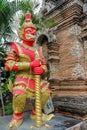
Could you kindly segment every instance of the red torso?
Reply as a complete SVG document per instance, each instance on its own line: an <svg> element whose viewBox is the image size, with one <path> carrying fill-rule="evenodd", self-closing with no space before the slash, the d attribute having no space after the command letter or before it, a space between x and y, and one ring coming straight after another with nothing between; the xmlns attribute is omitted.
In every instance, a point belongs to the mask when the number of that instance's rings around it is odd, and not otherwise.
<svg viewBox="0 0 87 130"><path fill-rule="evenodd" d="M24 45L21 45L17 43L12 42L11 45L12 50L16 52L18 60L18 62L24 62L24 60L27 64L27 62L31 62L31 61L35 60L37 54L38 52L38 58L40 54L39 49L38 50L36 54L36 48L28 47ZM16 86L20 87L21 84L22 88L25 88L23 89L27 88L32 91L35 91L35 76L31 70L30 69L28 70L18 70L17 73L14 84L14 88ZM16 90L12 93L17 93L22 90L17 90L19 89ZM42 89L45 85L46 87L46 83L43 83L41 86Z"/></svg>
<svg viewBox="0 0 87 130"><path fill-rule="evenodd" d="M34 74L32 69L31 68L31 67L26 70L24 69L21 70L16 67L16 63L19 62L22 64L25 62L25 64L30 63L34 60L38 58L40 58L41 61L42 54L39 52L41 52L39 47L38 49L28 46L24 45L22 45L18 43L11 42L10 45L11 43L11 51L15 53L11 53L13 54L13 56L10 54L8 55L7 60L8 62L7 63L8 67L10 64L8 63L13 62L14 62L14 67L17 72L15 79L14 84L13 94L24 93L24 91L28 90L33 91L35 91L35 74ZM46 81L42 81L41 79L40 85L41 91L45 91L48 87L47 88L48 84Z"/></svg>
<svg viewBox="0 0 87 130"><path fill-rule="evenodd" d="M24 45L19 45L21 44L17 43L12 42L11 44L12 50L14 50L16 52L18 59L19 57L19 62L23 56L24 57L23 60L24 61L28 62L29 61L28 58L29 56L30 61L31 61L35 60L35 56L36 50L35 48Z"/></svg>

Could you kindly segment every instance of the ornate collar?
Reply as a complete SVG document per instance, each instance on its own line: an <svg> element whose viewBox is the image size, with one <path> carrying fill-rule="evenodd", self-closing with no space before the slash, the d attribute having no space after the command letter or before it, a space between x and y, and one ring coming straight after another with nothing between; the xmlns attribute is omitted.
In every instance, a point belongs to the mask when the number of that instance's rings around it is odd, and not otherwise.
<svg viewBox="0 0 87 130"><path fill-rule="evenodd" d="M38 48L34 47L28 46L22 43L21 46L22 46L27 49L29 49L34 51Z"/></svg>

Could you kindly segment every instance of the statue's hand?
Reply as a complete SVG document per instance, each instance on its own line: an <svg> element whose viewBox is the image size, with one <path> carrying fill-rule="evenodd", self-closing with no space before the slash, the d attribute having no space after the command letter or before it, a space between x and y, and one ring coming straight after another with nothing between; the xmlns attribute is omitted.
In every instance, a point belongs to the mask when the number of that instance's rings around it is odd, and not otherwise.
<svg viewBox="0 0 87 130"><path fill-rule="evenodd" d="M44 69L41 67L35 67L34 70L34 74L36 75L40 75L44 73Z"/></svg>
<svg viewBox="0 0 87 130"><path fill-rule="evenodd" d="M32 69L36 67L39 67L41 64L40 60L35 60L31 62L30 65Z"/></svg>
<svg viewBox="0 0 87 130"><path fill-rule="evenodd" d="M45 59L42 59L41 62L42 65L46 65L46 63Z"/></svg>

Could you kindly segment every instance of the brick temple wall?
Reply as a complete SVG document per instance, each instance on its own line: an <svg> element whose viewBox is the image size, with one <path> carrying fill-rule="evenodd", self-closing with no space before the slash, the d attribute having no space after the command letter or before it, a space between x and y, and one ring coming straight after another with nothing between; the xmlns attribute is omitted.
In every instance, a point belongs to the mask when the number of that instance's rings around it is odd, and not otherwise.
<svg viewBox="0 0 87 130"><path fill-rule="evenodd" d="M55 4L57 5L44 15L46 16L44 17L49 18L47 17L52 18L55 20L55 24L54 28L56 28L55 31L57 42L52 43L48 43L48 60L50 68L51 71L49 80L50 82L51 87L53 91L53 101L55 109L55 111L64 113L69 114L69 113L73 116L75 116L86 117L87 113L87 66L87 57L86 59L87 53L87 41L84 37L86 37L87 35L85 36L84 35L86 34L86 30L87 24L85 23L84 22L86 18L84 15L83 11L83 7L84 1L82 0L65 0L67 1L63 1L63 3L59 5Z"/></svg>

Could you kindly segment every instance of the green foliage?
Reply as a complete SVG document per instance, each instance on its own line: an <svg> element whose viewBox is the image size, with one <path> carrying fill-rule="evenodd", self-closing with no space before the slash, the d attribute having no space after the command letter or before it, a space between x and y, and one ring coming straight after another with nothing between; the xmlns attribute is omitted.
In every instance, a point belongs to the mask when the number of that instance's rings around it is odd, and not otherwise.
<svg viewBox="0 0 87 130"><path fill-rule="evenodd" d="M5 106L5 115L8 115L13 113L12 105L11 101L10 103L6 103Z"/></svg>
<svg viewBox="0 0 87 130"><path fill-rule="evenodd" d="M44 20L44 23L47 28L48 27L52 27L55 23L53 19L52 18L48 18L50 19Z"/></svg>
<svg viewBox="0 0 87 130"><path fill-rule="evenodd" d="M16 2L12 2L10 3L6 0L0 0L0 39L3 37L6 42L6 38L12 31L10 26L9 23L12 19L13 15L17 10L17 8L15 8L16 4Z"/></svg>
<svg viewBox="0 0 87 130"><path fill-rule="evenodd" d="M6 38L13 32L11 28L10 23L11 22L13 21L13 17L16 12L20 10L24 13L23 14L21 18L20 19L20 25L23 23L24 19L24 15L28 10L32 15L32 20L35 25L36 23L37 30L40 30L45 28L48 27L52 26L54 22L51 18L51 20L49 19L45 21L43 17L39 14L34 14L34 10L37 9L38 5L39 7L39 3L35 1L30 0L22 1L24 0L20 1L17 0L16 2L15 0L11 2L9 2L6 0L0 0L0 41L2 37L4 38L5 42L8 42Z"/></svg>
<svg viewBox="0 0 87 130"><path fill-rule="evenodd" d="M20 6L20 10L24 11L23 12L24 15L28 10L31 14L34 14L34 10L39 6L38 2L33 1L29 0L25 0L27 1L21 1L19 5Z"/></svg>
<svg viewBox="0 0 87 130"><path fill-rule="evenodd" d="M14 81L16 72L11 72L13 71L9 72L6 72L4 68L3 74L4 74L1 78L1 79L5 79L1 81L1 85L3 98L4 102L5 114L6 115L12 114L13 113L12 104L12 95L13 94L9 93L8 86L9 77L12 81L13 83ZM9 94L10 94L10 95L9 96ZM0 107L1 107L1 106L0 105Z"/></svg>
<svg viewBox="0 0 87 130"><path fill-rule="evenodd" d="M2 48L4 47L0 46L0 61L1 59L6 57L6 51Z"/></svg>
<svg viewBox="0 0 87 130"><path fill-rule="evenodd" d="M23 14L20 20L20 24L21 26L24 21L24 16L27 11L29 11L32 15L32 22L37 25L38 23L39 25L39 15L38 14L34 14L34 10L39 6L38 2L36 2L27 0L25 1L21 1L20 4L20 10L22 10Z"/></svg>
<svg viewBox="0 0 87 130"><path fill-rule="evenodd" d="M3 83L2 81L2 92L3 96L7 96L5 95L9 92L8 88L8 86L9 78L12 82L13 84L14 82L14 81L16 73L15 71L8 72L5 70L4 69L4 74L5 82Z"/></svg>
<svg viewBox="0 0 87 130"><path fill-rule="evenodd" d="M52 19L44 20L43 16L40 14L39 13L37 14L34 13L34 10L37 9L38 5L39 6L38 2L26 0L27 1L21 1L20 4L20 11L21 9L24 15L22 15L22 17L20 19L20 24L21 26L24 21L24 16L27 11L29 11L32 15L32 21L35 25L36 23L37 30L41 30L47 28L45 27L49 27L53 26L54 22L54 20Z"/></svg>

